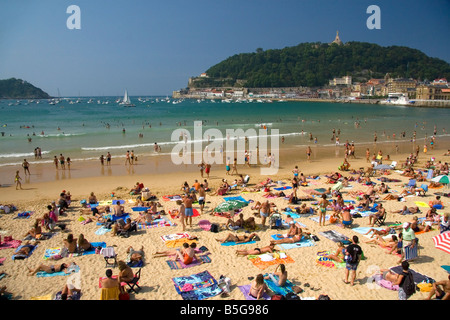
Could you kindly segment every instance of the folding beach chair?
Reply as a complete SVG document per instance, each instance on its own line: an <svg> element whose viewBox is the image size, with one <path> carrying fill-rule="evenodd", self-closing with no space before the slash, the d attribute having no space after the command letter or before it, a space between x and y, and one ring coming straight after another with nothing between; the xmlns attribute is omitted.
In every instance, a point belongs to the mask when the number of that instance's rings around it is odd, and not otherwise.
<svg viewBox="0 0 450 320"><path fill-rule="evenodd" d="M100 254L103 255L104 259L106 263L105 267L115 267L118 265L117 260L117 255L115 252L114 247L106 247L101 249Z"/></svg>
<svg viewBox="0 0 450 320"><path fill-rule="evenodd" d="M378 217L375 222L376 225L380 227L385 224L385 221L387 216L387 212L386 210L382 217Z"/></svg>
<svg viewBox="0 0 450 320"><path fill-rule="evenodd" d="M424 184L423 184L419 187L421 188L417 188L416 191L417 193L418 191L419 195L425 196L428 190L428 185Z"/></svg>
<svg viewBox="0 0 450 320"><path fill-rule="evenodd" d="M131 235L132 232L137 232L137 222L135 221L133 221L129 229L124 231L120 231L118 234L119 236L127 238Z"/></svg>
<svg viewBox="0 0 450 320"><path fill-rule="evenodd" d="M407 187L411 188L415 188L416 186L416 180L414 179L410 179L408 183Z"/></svg>
<svg viewBox="0 0 450 320"><path fill-rule="evenodd" d="M132 281L128 282L126 282L126 285L130 288L126 290L129 293L133 292L138 293L138 292L141 288L138 284L139 279L140 281L141 271L141 267L135 274Z"/></svg>

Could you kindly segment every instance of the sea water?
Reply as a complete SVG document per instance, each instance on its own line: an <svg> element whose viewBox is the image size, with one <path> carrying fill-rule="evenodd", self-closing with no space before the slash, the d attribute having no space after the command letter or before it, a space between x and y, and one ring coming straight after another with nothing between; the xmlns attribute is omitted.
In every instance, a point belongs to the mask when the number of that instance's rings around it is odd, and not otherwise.
<svg viewBox="0 0 450 320"><path fill-rule="evenodd" d="M110 152L114 157L123 156L127 150L133 150L136 155L153 156L170 153L177 141L172 141L172 132L177 129L187 129L193 136L195 121L201 121L203 130L218 128L226 138L226 129L255 129L257 135L260 128L275 139L285 139L282 145L304 148L315 145L325 147L337 146L333 136L333 129L339 137L341 147L347 141L356 145L372 143L376 134L378 143L396 144L411 141L415 131L417 142L433 136L435 129L437 138L449 136L447 132L447 123L450 118L450 109L438 108L424 108L348 103L302 102L235 102L228 102L190 99L178 100L161 97L131 97L135 107L124 107L115 102L116 97L93 97L91 98L65 98L55 105L46 100L0 100L0 166L20 164L25 159L37 162L51 162L53 157L61 154L74 160L95 159ZM34 159L34 151L38 146L42 151L42 159ZM154 151L155 142L162 148L160 154ZM207 138L203 137L203 146L209 145ZM273 135L274 130L278 130L279 135ZM403 138L402 132L407 133Z"/></svg>

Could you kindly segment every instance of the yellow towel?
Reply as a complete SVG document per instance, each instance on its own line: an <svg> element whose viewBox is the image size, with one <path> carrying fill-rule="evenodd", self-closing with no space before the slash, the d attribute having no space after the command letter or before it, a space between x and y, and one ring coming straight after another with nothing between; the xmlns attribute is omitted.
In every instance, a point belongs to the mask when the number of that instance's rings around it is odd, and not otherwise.
<svg viewBox="0 0 450 320"><path fill-rule="evenodd" d="M194 240L191 240L184 238L179 239L169 240L165 242L165 245L170 248L180 247L181 246L185 243L188 243L190 246L190 244L198 241Z"/></svg>
<svg viewBox="0 0 450 320"><path fill-rule="evenodd" d="M52 294L48 294L48 295L36 297L32 297L31 300L52 300Z"/></svg>
<svg viewBox="0 0 450 320"><path fill-rule="evenodd" d="M112 288L102 288L101 291L101 295L100 300L119 300L119 297L120 291L119 287L114 287Z"/></svg>

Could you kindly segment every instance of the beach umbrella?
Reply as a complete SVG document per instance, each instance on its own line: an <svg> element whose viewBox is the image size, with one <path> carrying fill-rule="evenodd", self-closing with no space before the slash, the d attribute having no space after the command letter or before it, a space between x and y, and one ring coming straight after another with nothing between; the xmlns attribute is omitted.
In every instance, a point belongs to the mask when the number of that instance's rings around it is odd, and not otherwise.
<svg viewBox="0 0 450 320"><path fill-rule="evenodd" d="M447 175L440 175L438 176L437 176L431 179L431 181L440 183L445 184L449 184L449 176Z"/></svg>
<svg viewBox="0 0 450 320"><path fill-rule="evenodd" d="M377 170L390 170L393 168L389 165L385 164L381 164L376 166L372 169Z"/></svg>
<svg viewBox="0 0 450 320"><path fill-rule="evenodd" d="M436 248L440 249L450 254L450 231L446 231L432 238L434 242Z"/></svg>

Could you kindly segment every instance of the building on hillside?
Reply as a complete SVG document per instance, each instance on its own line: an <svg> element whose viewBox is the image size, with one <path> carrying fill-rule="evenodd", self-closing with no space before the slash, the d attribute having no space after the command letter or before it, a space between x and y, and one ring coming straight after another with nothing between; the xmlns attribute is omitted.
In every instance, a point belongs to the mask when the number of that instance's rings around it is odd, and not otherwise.
<svg viewBox="0 0 450 320"><path fill-rule="evenodd" d="M350 76L345 76L341 78L335 78L329 81L329 85L332 86L341 86L339 85L346 86L351 86L352 82L352 77Z"/></svg>
<svg viewBox="0 0 450 320"><path fill-rule="evenodd" d="M334 43L335 44L339 45L340 46L344 44L341 40L339 36L339 31L337 31L336 35L335 40L330 43L330 45Z"/></svg>

